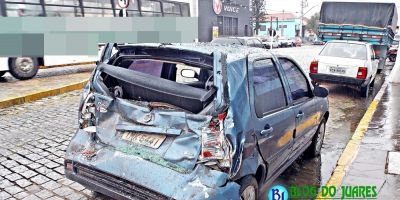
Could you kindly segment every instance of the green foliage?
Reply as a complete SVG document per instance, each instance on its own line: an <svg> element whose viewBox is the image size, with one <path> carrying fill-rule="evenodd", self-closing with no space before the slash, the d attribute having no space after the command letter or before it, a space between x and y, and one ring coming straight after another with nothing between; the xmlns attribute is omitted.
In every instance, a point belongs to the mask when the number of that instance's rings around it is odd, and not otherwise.
<svg viewBox="0 0 400 200"><path fill-rule="evenodd" d="M256 25L253 27L256 34L258 34L258 32L260 28L260 22L266 14L265 7L265 1L263 0L251 0L251 9L252 13L251 20L252 23L250 23Z"/></svg>
<svg viewBox="0 0 400 200"><path fill-rule="evenodd" d="M320 16L320 13L316 13L313 15L308 19L307 18L307 23L306 28L307 30L310 29L314 31L314 33L316 33L317 35L318 29L318 24Z"/></svg>

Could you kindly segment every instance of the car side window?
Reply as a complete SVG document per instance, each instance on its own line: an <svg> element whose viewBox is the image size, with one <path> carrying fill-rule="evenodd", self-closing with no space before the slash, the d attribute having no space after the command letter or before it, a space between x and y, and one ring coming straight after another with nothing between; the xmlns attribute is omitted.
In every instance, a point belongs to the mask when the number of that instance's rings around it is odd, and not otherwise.
<svg viewBox="0 0 400 200"><path fill-rule="evenodd" d="M253 41L254 40L249 39L245 42L247 42L247 46L254 47L255 45Z"/></svg>
<svg viewBox="0 0 400 200"><path fill-rule="evenodd" d="M255 47L262 48L263 46L261 42L257 39L253 39L253 41L255 45Z"/></svg>
<svg viewBox="0 0 400 200"><path fill-rule="evenodd" d="M288 59L284 58L280 58L278 59L282 66L289 83L289 86L291 94L293 101L295 101L300 100L304 98L308 98L310 95L310 91L307 79L306 78L297 65Z"/></svg>
<svg viewBox="0 0 400 200"><path fill-rule="evenodd" d="M287 105L286 99L282 83L278 72L275 63L270 59L265 59L261 60L254 61L253 76L254 98L255 110L258 117L262 117L266 114L280 109Z"/></svg>

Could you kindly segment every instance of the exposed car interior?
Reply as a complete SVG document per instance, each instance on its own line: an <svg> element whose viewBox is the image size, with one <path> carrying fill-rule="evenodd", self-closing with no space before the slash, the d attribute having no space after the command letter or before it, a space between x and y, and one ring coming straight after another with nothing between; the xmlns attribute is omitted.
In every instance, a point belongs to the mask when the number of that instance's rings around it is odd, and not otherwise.
<svg viewBox="0 0 400 200"><path fill-rule="evenodd" d="M212 70L191 66L181 63L163 60L153 59L141 59L122 56L115 60L113 66L106 65L102 67L103 72L102 77L104 83L110 92L116 97L141 101L154 102L160 102L170 104L191 112L197 113L207 106L213 98L216 90L213 86L213 75ZM187 76L188 73L192 76Z"/></svg>

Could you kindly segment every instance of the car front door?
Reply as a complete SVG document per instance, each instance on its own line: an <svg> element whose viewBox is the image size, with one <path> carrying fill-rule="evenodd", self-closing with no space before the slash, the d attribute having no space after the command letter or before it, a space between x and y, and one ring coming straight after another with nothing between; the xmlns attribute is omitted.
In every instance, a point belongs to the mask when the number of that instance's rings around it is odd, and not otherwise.
<svg viewBox="0 0 400 200"><path fill-rule="evenodd" d="M277 58L284 72L285 78L289 87L290 93L290 97L292 101L292 107L294 111L296 128L295 127L294 140L291 156L292 157L304 150L306 144L311 141L313 136L316 131L319 124L318 120L319 120L321 113L317 112L317 109L314 105L314 100L310 84L304 73L296 63L292 60L288 58L282 57Z"/></svg>
<svg viewBox="0 0 400 200"><path fill-rule="evenodd" d="M260 58L249 62L249 69L250 95L252 103L253 123L254 130L262 157L268 164L268 172L277 172L277 170L287 159L291 151L291 147L295 122L294 112L293 111L288 104L286 92L282 82L282 78L279 72L276 64L272 58ZM269 173L269 175L273 175L273 173Z"/></svg>

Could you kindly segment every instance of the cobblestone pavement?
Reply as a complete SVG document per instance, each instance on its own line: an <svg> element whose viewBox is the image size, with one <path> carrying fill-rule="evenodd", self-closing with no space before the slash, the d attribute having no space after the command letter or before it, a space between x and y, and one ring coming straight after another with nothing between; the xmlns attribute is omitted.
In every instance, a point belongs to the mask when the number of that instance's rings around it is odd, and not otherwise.
<svg viewBox="0 0 400 200"><path fill-rule="evenodd" d="M64 152L75 130L77 122L77 111L80 94L80 90L53 97L43 99L32 103L29 103L0 110L0 199L84 199L91 198L91 192L79 184L69 180L64 177L64 171L63 162Z"/></svg>

